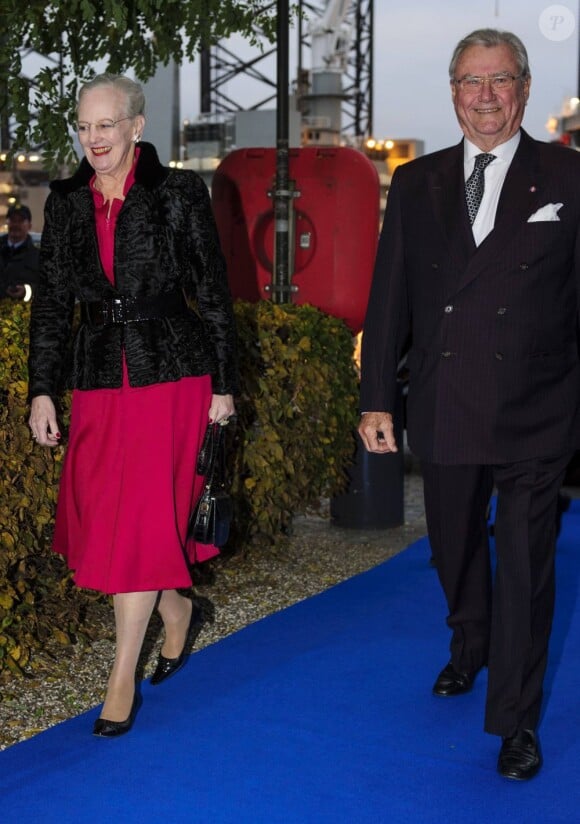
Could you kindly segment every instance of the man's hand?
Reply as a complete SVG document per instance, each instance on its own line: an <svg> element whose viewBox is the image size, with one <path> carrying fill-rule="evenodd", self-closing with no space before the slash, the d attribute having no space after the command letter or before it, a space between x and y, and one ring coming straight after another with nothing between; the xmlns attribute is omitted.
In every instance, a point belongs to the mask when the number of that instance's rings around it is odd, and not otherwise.
<svg viewBox="0 0 580 824"><path fill-rule="evenodd" d="M382 453L397 452L398 448L395 440L392 415L386 412L366 412L362 417L358 429L359 434L367 451L374 453Z"/></svg>

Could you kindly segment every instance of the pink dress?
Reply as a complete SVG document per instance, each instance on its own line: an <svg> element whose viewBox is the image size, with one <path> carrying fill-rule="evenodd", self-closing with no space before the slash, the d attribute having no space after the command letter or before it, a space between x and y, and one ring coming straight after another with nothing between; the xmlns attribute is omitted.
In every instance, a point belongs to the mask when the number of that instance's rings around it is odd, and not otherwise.
<svg viewBox="0 0 580 824"><path fill-rule="evenodd" d="M201 493L204 480L195 473L196 459L207 423L212 390L210 376L193 377L137 388L130 387L124 362L124 380L121 388L73 392L69 443L62 473L52 549L64 555L78 586L109 593L161 590L191 586L190 564L208 559L220 552L216 547L186 542L187 523L194 503ZM91 186L95 203L97 236L102 266L109 280L114 283L113 260L115 224L123 201L114 200L109 215L101 194L94 188L93 180ZM132 171L125 182L125 195L135 179Z"/></svg>

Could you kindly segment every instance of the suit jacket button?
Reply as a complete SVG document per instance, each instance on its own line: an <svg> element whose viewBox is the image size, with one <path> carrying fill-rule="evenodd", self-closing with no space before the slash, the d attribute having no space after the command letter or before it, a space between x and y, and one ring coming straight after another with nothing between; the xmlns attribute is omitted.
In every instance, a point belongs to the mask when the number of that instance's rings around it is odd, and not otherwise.
<svg viewBox="0 0 580 824"><path fill-rule="evenodd" d="M520 263L519 268L524 271L527 270L528 270L529 266L527 263L523 262L524 263Z"/></svg>
<svg viewBox="0 0 580 824"><path fill-rule="evenodd" d="M439 268L439 264L433 261L431 265L432 269L437 269Z"/></svg>
<svg viewBox="0 0 580 824"><path fill-rule="evenodd" d="M451 357L451 354L453 354L449 351L444 351L440 353L443 358L447 358Z"/></svg>
<svg viewBox="0 0 580 824"><path fill-rule="evenodd" d="M497 315L505 315L507 310L507 308L505 307L499 307L497 310Z"/></svg>
<svg viewBox="0 0 580 824"><path fill-rule="evenodd" d="M453 312L454 310L454 309L453 305L446 305L444 309L445 313L449 314Z"/></svg>
<svg viewBox="0 0 580 824"><path fill-rule="evenodd" d="M500 361L503 360L504 356L501 352L496 352L495 354L495 358Z"/></svg>

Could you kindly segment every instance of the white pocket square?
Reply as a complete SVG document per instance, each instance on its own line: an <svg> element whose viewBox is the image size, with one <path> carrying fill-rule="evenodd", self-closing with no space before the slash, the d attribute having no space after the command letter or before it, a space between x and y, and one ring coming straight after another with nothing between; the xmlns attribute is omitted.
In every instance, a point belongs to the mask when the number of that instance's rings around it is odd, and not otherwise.
<svg viewBox="0 0 580 824"><path fill-rule="evenodd" d="M557 214L559 210L563 205L563 203L548 203L539 209L529 217L527 222L561 221Z"/></svg>

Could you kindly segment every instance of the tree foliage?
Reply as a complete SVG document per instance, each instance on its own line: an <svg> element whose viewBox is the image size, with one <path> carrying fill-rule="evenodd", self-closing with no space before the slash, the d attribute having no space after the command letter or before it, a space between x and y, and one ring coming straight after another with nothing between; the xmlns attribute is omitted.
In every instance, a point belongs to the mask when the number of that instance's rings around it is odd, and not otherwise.
<svg viewBox="0 0 580 824"><path fill-rule="evenodd" d="M70 161L74 156L68 128L74 123L78 86L95 74L95 64L105 65L108 72L123 73L131 69L142 82L152 76L158 64L165 64L170 60L192 60L201 47L238 32L255 44L258 30L273 38L276 4L268 0L103 0L65 0L61 2L2 0L0 7L0 121L11 119L13 149L41 148L47 161L53 166ZM30 79L22 76L22 58L30 50L48 58Z"/></svg>

